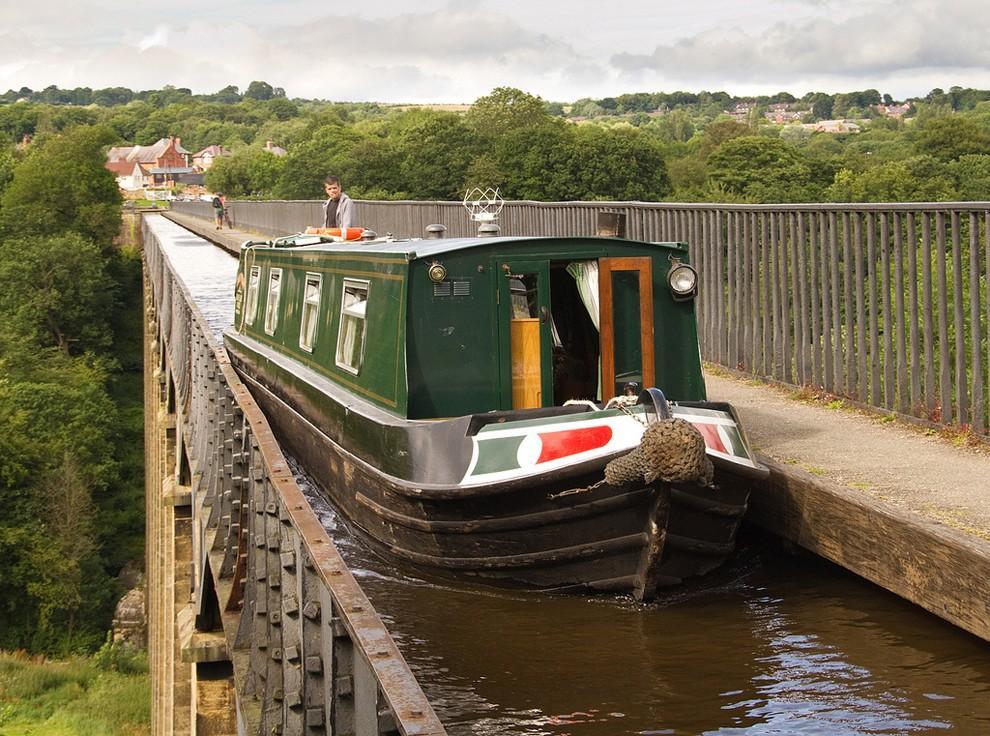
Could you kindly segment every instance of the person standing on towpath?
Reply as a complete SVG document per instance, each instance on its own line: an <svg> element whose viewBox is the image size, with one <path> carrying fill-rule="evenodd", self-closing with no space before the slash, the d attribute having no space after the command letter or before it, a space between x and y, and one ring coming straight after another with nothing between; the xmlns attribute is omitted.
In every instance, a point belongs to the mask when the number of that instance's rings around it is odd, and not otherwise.
<svg viewBox="0 0 990 736"><path fill-rule="evenodd" d="M218 230L222 229L224 214L225 205L224 207L223 195L221 192L217 192L212 199L212 205L215 217L215 229Z"/></svg>

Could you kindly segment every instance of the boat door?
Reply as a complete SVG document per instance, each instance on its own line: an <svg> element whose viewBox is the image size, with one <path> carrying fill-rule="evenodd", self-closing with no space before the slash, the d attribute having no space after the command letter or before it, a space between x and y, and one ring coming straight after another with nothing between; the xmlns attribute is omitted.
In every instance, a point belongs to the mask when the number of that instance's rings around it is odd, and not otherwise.
<svg viewBox="0 0 990 736"><path fill-rule="evenodd" d="M599 258L600 341L601 345L602 396L603 402L622 392L623 386L631 381L637 383L641 389L655 385L652 274L652 259L648 257Z"/></svg>
<svg viewBox="0 0 990 736"><path fill-rule="evenodd" d="M548 261L505 260L497 262L499 342L500 350L499 372L500 380L500 406L504 409L536 408L553 404L552 367L552 337L549 294L550 282Z"/></svg>

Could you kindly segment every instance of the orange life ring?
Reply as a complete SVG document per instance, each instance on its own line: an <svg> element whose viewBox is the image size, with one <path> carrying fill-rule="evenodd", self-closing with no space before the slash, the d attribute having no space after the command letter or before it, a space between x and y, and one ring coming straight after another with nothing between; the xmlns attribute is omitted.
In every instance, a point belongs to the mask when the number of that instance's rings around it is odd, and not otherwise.
<svg viewBox="0 0 990 736"><path fill-rule="evenodd" d="M313 234L336 238L346 241L355 241L360 240L365 228L361 227L337 228L315 227L308 227L304 234Z"/></svg>

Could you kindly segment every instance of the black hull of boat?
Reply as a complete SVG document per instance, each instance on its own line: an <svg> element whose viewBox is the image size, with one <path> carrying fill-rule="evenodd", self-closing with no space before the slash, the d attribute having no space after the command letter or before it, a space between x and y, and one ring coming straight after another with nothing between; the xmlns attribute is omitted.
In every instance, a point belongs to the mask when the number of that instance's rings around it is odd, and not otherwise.
<svg viewBox="0 0 990 736"><path fill-rule="evenodd" d="M285 447L298 460L346 520L385 557L442 577L465 579L483 584L543 590L596 590L626 593L648 600L657 590L712 571L733 554L737 529L746 510L751 480L717 471L715 487L686 484L612 487L601 482L601 467L587 469L578 476L546 475L529 482L461 488L455 493L439 493L383 473L334 442L310 420L243 370L233 361ZM442 455L428 460L443 463Z"/></svg>

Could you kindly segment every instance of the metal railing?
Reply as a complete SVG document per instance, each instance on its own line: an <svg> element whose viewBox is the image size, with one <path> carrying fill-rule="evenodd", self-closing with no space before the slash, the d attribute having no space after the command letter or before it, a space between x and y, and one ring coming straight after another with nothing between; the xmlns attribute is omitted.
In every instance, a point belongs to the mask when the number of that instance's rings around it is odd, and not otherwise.
<svg viewBox="0 0 990 736"><path fill-rule="evenodd" d="M990 203L946 203L761 205L680 204L624 202L506 202L500 218L502 235L594 235L599 211L625 213L627 237L642 241L686 241L703 279L697 313L703 358L739 371L797 386L806 386L875 407L937 423L963 425L979 435L989 435L990 293L987 265L990 260ZM356 202L356 219L381 235L391 231L396 237L421 237L427 224L445 223L448 236L470 236L477 231L459 202ZM320 220L320 202L236 202L237 225L275 235L299 231ZM208 203L177 203L176 210L209 216Z"/></svg>
<svg viewBox="0 0 990 736"><path fill-rule="evenodd" d="M213 595L232 663L237 694L238 720L245 732L257 734L351 733L356 734L442 734L446 733L379 616L358 585L295 480L262 413L230 365L224 348L214 343L209 327L158 245L152 230L144 229L144 250L160 366L167 376L168 403L175 413L177 462L190 485L194 564L193 585L199 621L211 620L210 601Z"/></svg>

